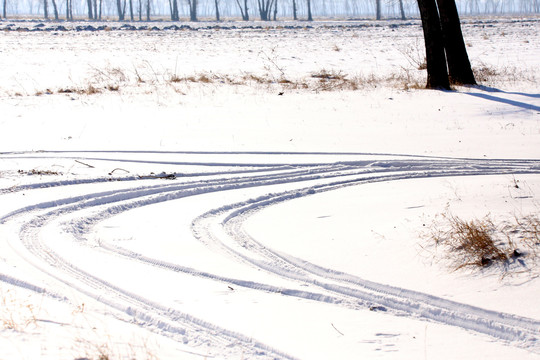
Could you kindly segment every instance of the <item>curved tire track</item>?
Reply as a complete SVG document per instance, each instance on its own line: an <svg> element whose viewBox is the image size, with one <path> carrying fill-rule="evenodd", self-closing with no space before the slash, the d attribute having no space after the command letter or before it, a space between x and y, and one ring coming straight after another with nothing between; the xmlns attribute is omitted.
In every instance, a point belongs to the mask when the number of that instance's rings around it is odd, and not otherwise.
<svg viewBox="0 0 540 360"><path fill-rule="evenodd" d="M351 307L378 305L397 313L456 326L488 335L540 353L538 342L539 321L465 305L421 293L371 282L351 275L326 269L268 248L259 243L244 231L243 222L253 213L271 205L292 199L338 188L375 182L426 177L528 173L540 173L540 162L530 160L417 159L404 159L396 160L368 160L313 164L241 164L247 169L195 175L203 179L187 181L173 181L165 184L138 186L138 177L129 177L123 189L91 193L43 202L20 208L0 217L0 224L20 218L31 218L21 223L20 242L31 256L21 254L27 261L64 284L129 315L148 325L153 325L172 336L180 335L190 337L190 333L198 333L191 338L221 344L220 351L227 353L227 344L238 343L254 357L265 358L269 356L293 358L262 343L147 299L85 271L61 256L45 243L39 233L54 220L82 212L83 218L72 223L72 233L76 240L83 240L96 224L115 215L135 208L207 193L260 187L263 195L210 210L193 221L193 234L201 241L242 262L296 282L309 283L320 289L317 293L277 287L255 282L229 278L147 257L106 243L101 244L101 250L136 261L174 271L257 290L276 293ZM39 191L38 186L59 187L80 183L96 183L105 181L101 178L54 182L24 186L26 190ZM277 193L265 194L267 188L276 185L291 188ZM222 227L223 233L215 234L211 225L217 223Z"/></svg>

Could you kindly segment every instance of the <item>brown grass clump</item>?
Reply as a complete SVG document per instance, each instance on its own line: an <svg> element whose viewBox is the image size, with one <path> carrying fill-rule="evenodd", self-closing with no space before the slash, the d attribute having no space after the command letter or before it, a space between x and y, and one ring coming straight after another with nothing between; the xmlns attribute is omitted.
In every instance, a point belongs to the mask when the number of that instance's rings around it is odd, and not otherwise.
<svg viewBox="0 0 540 360"><path fill-rule="evenodd" d="M464 220L448 212L441 215L442 221L435 223L427 237L435 246L443 249L443 258L449 262L452 269L457 270L464 268L484 268L496 264L506 271L512 270L509 266L519 258L521 265L525 265L526 260L536 261L540 245L540 218L535 215L516 217L510 222L500 225L495 224L488 215L482 219Z"/></svg>
<svg viewBox="0 0 540 360"><path fill-rule="evenodd" d="M443 218L447 221L447 229L439 232L432 238L437 245L442 245L448 249L448 253L454 256L453 262L456 270L468 266L489 266L493 261L500 262L507 261L511 256L513 250L506 246L502 247L497 245L493 235L498 231L492 220L488 218L467 221L450 214L443 214Z"/></svg>

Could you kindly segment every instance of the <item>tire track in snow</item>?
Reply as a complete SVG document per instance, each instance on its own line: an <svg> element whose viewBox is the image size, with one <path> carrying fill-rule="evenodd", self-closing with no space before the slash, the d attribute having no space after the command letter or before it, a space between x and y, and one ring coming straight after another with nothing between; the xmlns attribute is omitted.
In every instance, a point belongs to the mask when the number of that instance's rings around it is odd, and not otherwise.
<svg viewBox="0 0 540 360"><path fill-rule="evenodd" d="M322 293L277 288L264 284L223 277L197 270L183 267L103 244L102 249L132 260L195 276L234 284L248 288L348 306L378 304L414 317L419 317L457 326L483 333L533 349L540 327L537 321L467 306L428 295L374 283L346 274L322 268L299 259L267 249L243 231L242 222L253 212L276 203L342 187L374 182L423 177L528 173L540 173L539 162L524 160L495 160L491 161L450 159L403 159L394 161L349 161L327 164L281 164L273 167L268 164L254 175L250 170L211 174L226 176L222 178L145 186L129 186L120 190L105 191L50 201L27 206L0 217L0 224L21 217L31 217L21 227L20 238L27 250L39 260L27 258L29 262L70 286L112 307L169 333L189 336L187 328L197 333L206 333L207 339L244 344L244 349L256 348L252 356L264 358L269 354L286 358L290 356L257 341L146 299L79 268L56 253L42 241L40 234L43 228L53 220L88 209L98 210L73 224L73 235L80 240L99 222L117 214L139 207L206 193L257 187L264 191L271 185L295 185L295 189L267 195L211 210L194 220L193 229L195 236L204 242L218 247L230 256L256 267L295 281L308 282L320 288ZM210 224L219 219L228 238L226 243L211 231ZM71 182L56 182L47 186L69 186ZM104 179L82 180L92 184ZM252 164L256 168L262 168L261 164Z"/></svg>

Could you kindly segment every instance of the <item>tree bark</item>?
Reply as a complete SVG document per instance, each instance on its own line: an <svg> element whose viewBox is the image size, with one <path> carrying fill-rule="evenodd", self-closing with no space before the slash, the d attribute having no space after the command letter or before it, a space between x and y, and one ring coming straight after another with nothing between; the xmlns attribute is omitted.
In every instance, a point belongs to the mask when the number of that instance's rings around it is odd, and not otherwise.
<svg viewBox="0 0 540 360"><path fill-rule="evenodd" d="M310 21L313 21L311 6L311 0L307 0L308 15L308 19L306 20Z"/></svg>
<svg viewBox="0 0 540 360"><path fill-rule="evenodd" d="M59 15L57 5L55 0L51 0L52 2L54 14L55 20L58 21L59 19ZM5 1L7 0L3 0Z"/></svg>
<svg viewBox="0 0 540 360"><path fill-rule="evenodd" d="M195 22L197 22L198 21L197 14L198 0L188 0L188 2L190 10L190 21Z"/></svg>
<svg viewBox="0 0 540 360"><path fill-rule="evenodd" d="M5 18L6 20L7 16L7 0L3 0L3 18Z"/></svg>
<svg viewBox="0 0 540 360"><path fill-rule="evenodd" d="M129 0L130 17L130 19L133 23L134 19L134 13L133 4L133 0Z"/></svg>
<svg viewBox="0 0 540 360"><path fill-rule="evenodd" d="M46 0L43 1L44 9L44 18L47 19L48 19L48 1Z"/></svg>
<svg viewBox="0 0 540 360"><path fill-rule="evenodd" d="M399 0L399 4L401 17L402 20L406 20L406 17L404 9L403 0Z"/></svg>
<svg viewBox="0 0 540 360"><path fill-rule="evenodd" d="M124 13L122 4L121 0L116 0L117 9L118 15L118 20L120 21L124 21Z"/></svg>
<svg viewBox="0 0 540 360"><path fill-rule="evenodd" d="M450 83L455 84L476 85L475 79L468 56L461 29L459 17L454 0L437 0L444 42L446 53Z"/></svg>
<svg viewBox="0 0 540 360"><path fill-rule="evenodd" d="M381 0L376 0L376 20L381 20L382 16L381 15Z"/></svg>
<svg viewBox="0 0 540 360"><path fill-rule="evenodd" d="M71 0L66 0L66 20L68 20L68 21L73 19L72 16L72 7Z"/></svg>
<svg viewBox="0 0 540 360"><path fill-rule="evenodd" d="M442 31L436 4L434 0L418 0L418 4L421 17L426 51L427 73L427 82L426 87L431 89L435 88L450 89L446 60L442 38Z"/></svg>
<svg viewBox="0 0 540 360"><path fill-rule="evenodd" d="M293 10L293 18L294 20L298 20L297 13L297 5L296 0L292 0Z"/></svg>
<svg viewBox="0 0 540 360"><path fill-rule="evenodd" d="M149 21L150 21L150 15L151 9L150 0L147 0L146 5L146 20Z"/></svg>
<svg viewBox="0 0 540 360"><path fill-rule="evenodd" d="M87 0L88 13L88 17L91 21L93 18L93 11L92 0Z"/></svg>
<svg viewBox="0 0 540 360"><path fill-rule="evenodd" d="M219 0L214 0L215 7L216 21L218 21L219 23L220 19L219 4Z"/></svg>

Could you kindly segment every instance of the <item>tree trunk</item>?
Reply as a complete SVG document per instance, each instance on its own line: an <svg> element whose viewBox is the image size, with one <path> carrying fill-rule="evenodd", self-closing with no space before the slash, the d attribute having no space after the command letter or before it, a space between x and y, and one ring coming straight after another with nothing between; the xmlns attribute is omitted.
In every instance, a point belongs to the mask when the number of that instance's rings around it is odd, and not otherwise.
<svg viewBox="0 0 540 360"><path fill-rule="evenodd" d="M150 0L147 0L146 5L146 21L150 21L150 15L151 9Z"/></svg>
<svg viewBox="0 0 540 360"><path fill-rule="evenodd" d="M188 2L190 6L190 21L195 22L199 21L198 20L197 17L197 12L198 0L188 0Z"/></svg>
<svg viewBox="0 0 540 360"><path fill-rule="evenodd" d="M142 21L142 0L138 0L138 11L139 21Z"/></svg>
<svg viewBox="0 0 540 360"><path fill-rule="evenodd" d="M311 0L307 0L308 15L308 19L306 20L310 21L313 21L312 13L311 8Z"/></svg>
<svg viewBox="0 0 540 360"><path fill-rule="evenodd" d="M73 20L72 11L72 4L71 0L66 0L66 20Z"/></svg>
<svg viewBox="0 0 540 360"><path fill-rule="evenodd" d="M46 0L43 1L44 9L44 18L47 19L48 19L48 1Z"/></svg>
<svg viewBox="0 0 540 360"><path fill-rule="evenodd" d="M277 14L278 0L274 0L274 8L273 17L273 21L277 21Z"/></svg>
<svg viewBox="0 0 540 360"><path fill-rule="evenodd" d="M402 20L406 20L406 17L404 9L403 0L399 0L399 4L401 17Z"/></svg>
<svg viewBox="0 0 540 360"><path fill-rule="evenodd" d="M215 5L216 21L218 21L219 23L220 19L219 4L219 0L214 0Z"/></svg>
<svg viewBox="0 0 540 360"><path fill-rule="evenodd" d="M57 6L56 1L57 0L51 0L52 2L54 14L55 20L58 21L59 19L59 15ZM3 0L5 1L7 0Z"/></svg>
<svg viewBox="0 0 540 360"><path fill-rule="evenodd" d="M7 16L7 8L6 10L7 4L7 0L3 0L3 18L5 18L6 20Z"/></svg>
<svg viewBox="0 0 540 360"><path fill-rule="evenodd" d="M376 20L381 20L381 0L376 0Z"/></svg>
<svg viewBox="0 0 540 360"><path fill-rule="evenodd" d="M431 89L435 88L450 89L445 54L442 39L442 32L439 17L435 0L418 0L418 4L421 17L426 51L427 73L427 82L426 87Z"/></svg>
<svg viewBox="0 0 540 360"><path fill-rule="evenodd" d="M88 17L91 21L93 18L93 13L92 0L87 0L88 13Z"/></svg>
<svg viewBox="0 0 540 360"><path fill-rule="evenodd" d="M98 9L97 0L94 0L93 3L93 10L94 10L93 12L94 20L96 20L98 16Z"/></svg>
<svg viewBox="0 0 540 360"><path fill-rule="evenodd" d="M238 6L241 13L242 19L242 20L247 21L249 21L248 4L248 0L244 0L243 8L241 4L240 5L240 0L236 0L236 2Z"/></svg>
<svg viewBox="0 0 540 360"><path fill-rule="evenodd" d="M99 0L99 16L98 18L101 22L102 16L102 0Z"/></svg>
<svg viewBox="0 0 540 360"><path fill-rule="evenodd" d="M458 84L475 85L476 83L469 59L461 30L459 17L454 0L437 0L444 43L448 65L449 78L451 84Z"/></svg>
<svg viewBox="0 0 540 360"><path fill-rule="evenodd" d="M173 0L173 9L175 21L179 21L179 13L178 4L177 0Z"/></svg>
<svg viewBox="0 0 540 360"><path fill-rule="evenodd" d="M293 18L294 20L298 20L297 13L297 5L296 0L292 0L293 8Z"/></svg>
<svg viewBox="0 0 540 360"><path fill-rule="evenodd" d="M268 21L269 19L269 4L270 0L258 0L258 7L261 21Z"/></svg>
<svg viewBox="0 0 540 360"><path fill-rule="evenodd" d="M130 17L130 19L133 23L134 19L134 13L133 4L133 0L129 0Z"/></svg>
<svg viewBox="0 0 540 360"><path fill-rule="evenodd" d="M124 15L123 8L121 0L116 0L117 9L118 15L118 20L120 21L124 21Z"/></svg>

